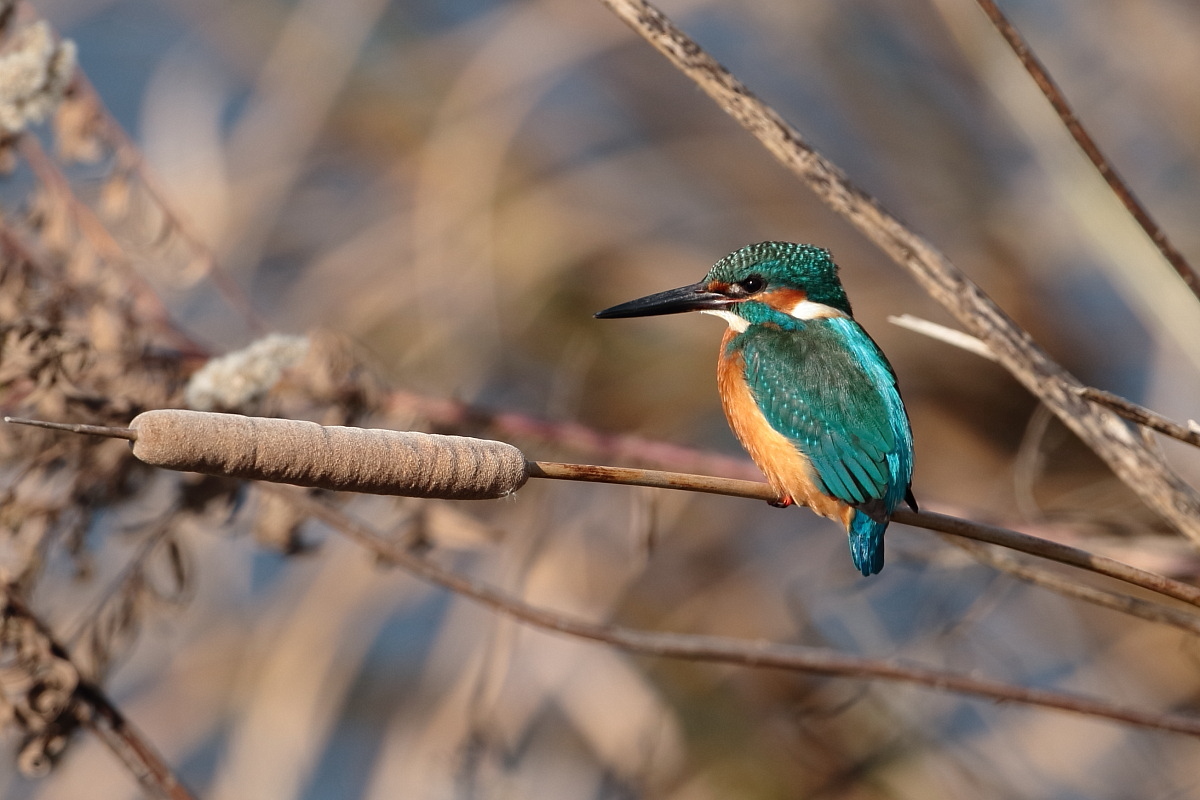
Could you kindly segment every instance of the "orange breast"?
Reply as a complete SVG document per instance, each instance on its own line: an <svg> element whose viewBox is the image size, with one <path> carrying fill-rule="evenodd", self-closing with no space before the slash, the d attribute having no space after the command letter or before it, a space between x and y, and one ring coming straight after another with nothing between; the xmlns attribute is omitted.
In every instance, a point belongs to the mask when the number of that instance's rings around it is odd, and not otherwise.
<svg viewBox="0 0 1200 800"><path fill-rule="evenodd" d="M726 345L736 332L727 330L723 339L718 367L718 386L723 408L731 429L776 491L793 499L796 503L806 505L819 514L848 526L854 512L852 507L817 490L812 464L789 440L770 425L755 401L744 376L744 361L738 351L727 357Z"/></svg>

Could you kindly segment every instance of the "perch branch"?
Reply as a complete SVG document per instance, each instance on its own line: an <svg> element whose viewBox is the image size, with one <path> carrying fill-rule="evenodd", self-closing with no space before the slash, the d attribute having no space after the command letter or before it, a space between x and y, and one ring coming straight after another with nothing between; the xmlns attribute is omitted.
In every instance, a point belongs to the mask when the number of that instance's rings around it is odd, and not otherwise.
<svg viewBox="0 0 1200 800"><path fill-rule="evenodd" d="M935 513L897 509L891 517L896 522L970 540L1001 546L1117 579L1195 606L1200 606L1200 589L1190 585L1076 548L1009 530ZM530 477L610 483L696 491L770 501L779 499L769 485L762 483L658 471L546 462L529 462L527 469ZM967 547L968 551L979 556L983 561L1028 581L1065 595L1153 622L1167 624L1193 634L1200 634L1200 619L1196 615L1130 596L1083 585L1040 568L1024 564L985 548Z"/></svg>
<svg viewBox="0 0 1200 800"><path fill-rule="evenodd" d="M712 493L776 502L779 498L766 483L664 471L526 460L520 449L500 441L402 431L320 426L313 422L161 408L137 415L127 428L69 424L5 417L5 422L131 440L133 455L146 463L163 468L333 490L443 499L487 499L504 497L518 490L530 477L634 485ZM898 522L996 544L1105 575L1199 607L1200 589L1085 551L1007 530L929 512L917 513L900 509L892 515Z"/></svg>

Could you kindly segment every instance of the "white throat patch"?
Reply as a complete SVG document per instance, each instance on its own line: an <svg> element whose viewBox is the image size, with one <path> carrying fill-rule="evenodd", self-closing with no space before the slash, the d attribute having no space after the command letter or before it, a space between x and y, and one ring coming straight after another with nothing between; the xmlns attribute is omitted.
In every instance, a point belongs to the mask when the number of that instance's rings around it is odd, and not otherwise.
<svg viewBox="0 0 1200 800"><path fill-rule="evenodd" d="M810 301L806 299L795 304L788 313L795 318L802 320L810 320L848 316L841 311L828 305Z"/></svg>
<svg viewBox="0 0 1200 800"><path fill-rule="evenodd" d="M739 333L745 332L749 326L749 322L738 315L730 311L722 309L703 309L701 313L720 317L726 321L731 329Z"/></svg>

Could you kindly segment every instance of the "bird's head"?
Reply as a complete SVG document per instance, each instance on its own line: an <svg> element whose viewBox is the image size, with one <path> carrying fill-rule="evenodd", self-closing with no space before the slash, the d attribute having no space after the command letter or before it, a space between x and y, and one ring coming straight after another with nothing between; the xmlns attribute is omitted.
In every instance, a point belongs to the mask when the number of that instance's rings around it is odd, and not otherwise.
<svg viewBox="0 0 1200 800"><path fill-rule="evenodd" d="M722 316L735 331L744 331L752 324L772 323L785 328L801 327L806 321L833 316L851 317L851 309L837 274L837 267L828 251L812 245L781 242L764 242L744 247L718 261L700 282L627 302L596 313L596 318L621 318L697 311Z"/></svg>

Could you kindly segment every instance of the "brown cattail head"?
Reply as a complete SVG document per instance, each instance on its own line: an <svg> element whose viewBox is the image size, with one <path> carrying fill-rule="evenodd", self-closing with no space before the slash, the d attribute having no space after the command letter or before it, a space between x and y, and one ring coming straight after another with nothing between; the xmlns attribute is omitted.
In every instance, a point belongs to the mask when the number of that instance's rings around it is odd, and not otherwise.
<svg viewBox="0 0 1200 800"><path fill-rule="evenodd" d="M507 496L522 486L527 478L523 452L503 442L462 437L387 430L321 426L311 422L181 410L153 410L137 415L129 427L137 433L132 446L134 455L145 463L171 469L343 491L448 499L487 499Z"/></svg>

